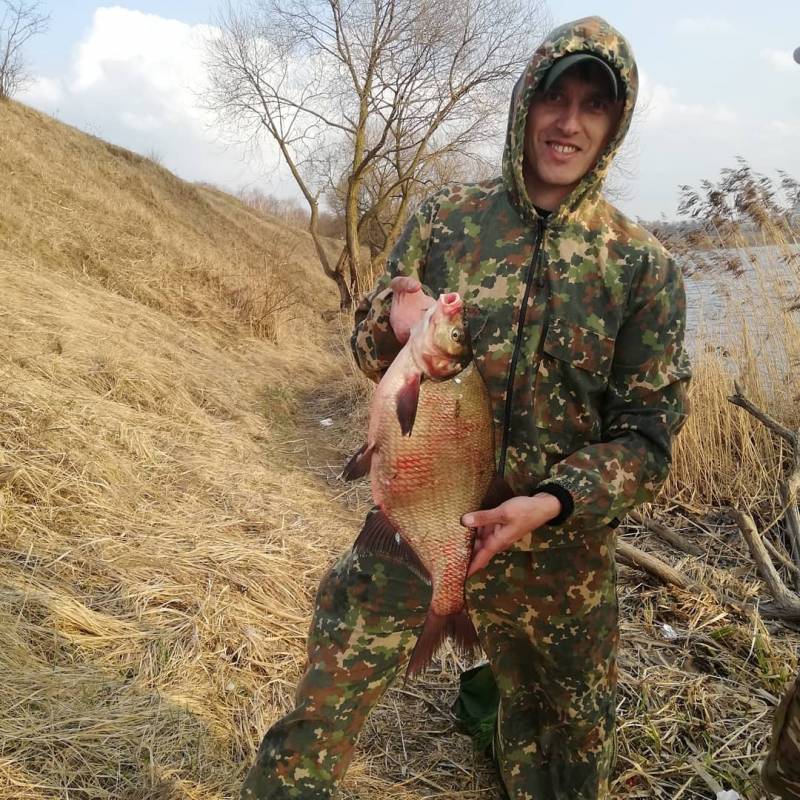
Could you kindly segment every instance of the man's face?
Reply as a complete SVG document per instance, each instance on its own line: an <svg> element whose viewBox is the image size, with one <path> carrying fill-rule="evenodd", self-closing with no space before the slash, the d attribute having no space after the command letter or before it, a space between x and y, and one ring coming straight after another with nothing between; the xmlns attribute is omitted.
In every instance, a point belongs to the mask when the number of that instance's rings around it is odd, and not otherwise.
<svg viewBox="0 0 800 800"><path fill-rule="evenodd" d="M536 94L528 112L524 145L526 186L533 204L549 209L555 208L571 191L594 165L600 153L604 150L617 128L623 103L610 101L608 84L600 76L583 80L574 69L564 73L548 91Z"/></svg>

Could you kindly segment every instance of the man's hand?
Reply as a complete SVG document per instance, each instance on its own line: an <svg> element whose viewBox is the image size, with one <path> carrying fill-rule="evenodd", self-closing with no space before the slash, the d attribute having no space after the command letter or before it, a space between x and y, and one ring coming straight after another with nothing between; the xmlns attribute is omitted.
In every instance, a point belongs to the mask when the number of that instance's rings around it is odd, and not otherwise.
<svg viewBox="0 0 800 800"><path fill-rule="evenodd" d="M511 498L495 508L466 514L461 519L463 526L476 528L477 532L472 559L468 573L468 577L486 566L494 555L506 549L527 534L557 517L561 510L561 503L555 496L545 493L532 496L520 496Z"/></svg>
<svg viewBox="0 0 800 800"><path fill-rule="evenodd" d="M405 344L409 337L412 328L430 306L434 305L436 301L423 292L420 282L416 279L404 276L397 276L391 280L390 287L393 293L390 314L390 325L400 343Z"/></svg>

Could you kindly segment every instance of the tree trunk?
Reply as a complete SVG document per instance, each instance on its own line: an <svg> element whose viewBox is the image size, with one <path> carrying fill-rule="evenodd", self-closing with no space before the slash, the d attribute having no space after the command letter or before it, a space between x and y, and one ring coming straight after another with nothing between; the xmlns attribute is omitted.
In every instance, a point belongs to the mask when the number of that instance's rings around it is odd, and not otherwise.
<svg viewBox="0 0 800 800"><path fill-rule="evenodd" d="M343 270L345 249L334 267L330 267L330 261L324 249L322 241L317 229L319 212L317 202L309 199L307 195L311 209L309 224L309 231L322 266L326 276L333 280L339 290L341 310L349 310L353 303L353 295L350 291Z"/></svg>
<svg viewBox="0 0 800 800"><path fill-rule="evenodd" d="M358 280L360 261L359 213L357 199L358 181L351 175L349 179L345 207L345 225L346 247L350 270L351 282L354 292L358 291Z"/></svg>

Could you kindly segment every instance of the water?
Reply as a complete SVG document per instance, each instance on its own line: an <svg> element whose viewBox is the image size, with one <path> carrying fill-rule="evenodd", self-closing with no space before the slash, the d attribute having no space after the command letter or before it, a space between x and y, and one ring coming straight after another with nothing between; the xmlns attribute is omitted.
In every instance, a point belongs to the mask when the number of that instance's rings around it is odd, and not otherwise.
<svg viewBox="0 0 800 800"><path fill-rule="evenodd" d="M689 274L686 280L687 304L687 343L691 352L696 346L700 332L704 342L724 348L738 343L745 325L751 340L766 347L776 338L775 326L780 323L781 314L800 293L800 247L794 247L791 262L787 264L783 251L776 247L758 247L744 249L694 253L681 264ZM796 330L800 333L800 313L793 311L790 317L795 323ZM730 266L741 271L738 275L731 271Z"/></svg>

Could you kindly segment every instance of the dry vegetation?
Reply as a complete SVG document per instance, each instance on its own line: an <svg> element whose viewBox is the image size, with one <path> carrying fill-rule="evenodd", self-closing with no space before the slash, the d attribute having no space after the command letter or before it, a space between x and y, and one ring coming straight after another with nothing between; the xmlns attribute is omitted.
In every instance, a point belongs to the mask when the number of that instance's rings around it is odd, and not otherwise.
<svg viewBox="0 0 800 800"><path fill-rule="evenodd" d="M299 669L311 591L330 557L345 545L356 519L331 501L306 466L306 443L294 420L303 396L323 384L334 389L346 374L330 354L319 315L337 304L312 258L313 248L302 234L272 223L223 193L191 187L145 159L74 131L17 104L0 104L0 299L0 623L5 645L0 651L0 796L7 798L231 797L263 728L286 706Z"/></svg>
<svg viewBox="0 0 800 800"><path fill-rule="evenodd" d="M309 239L218 191L188 185L149 160L87 136L13 103L2 103L0 115L0 431L0 795L4 800L232 798L266 726L288 708L299 671L313 590L325 566L352 539L369 496L363 484L343 490L335 475L362 431L368 385L352 371L343 346L347 322L324 322L339 300L320 274ZM620 568L623 616L617 797L712 798L714 782L751 800L762 797L755 775L773 704L794 667L797 636L733 602L768 596L725 506L748 509L779 551L786 552L775 488L785 453L759 423L727 401L733 370L740 370L748 395L788 425L798 428L797 385L785 380L784 360L797 358L796 318L771 303L787 333L764 380L765 351L747 336L697 355L693 416L676 450L676 474L655 513L702 552L697 557L668 548L644 524L630 523L625 539L668 560L708 591L668 588L636 569ZM451 653L419 681L393 689L369 722L343 792L344 799L493 798L499 795L491 769L454 730L449 708L454 697L457 662Z"/></svg>

